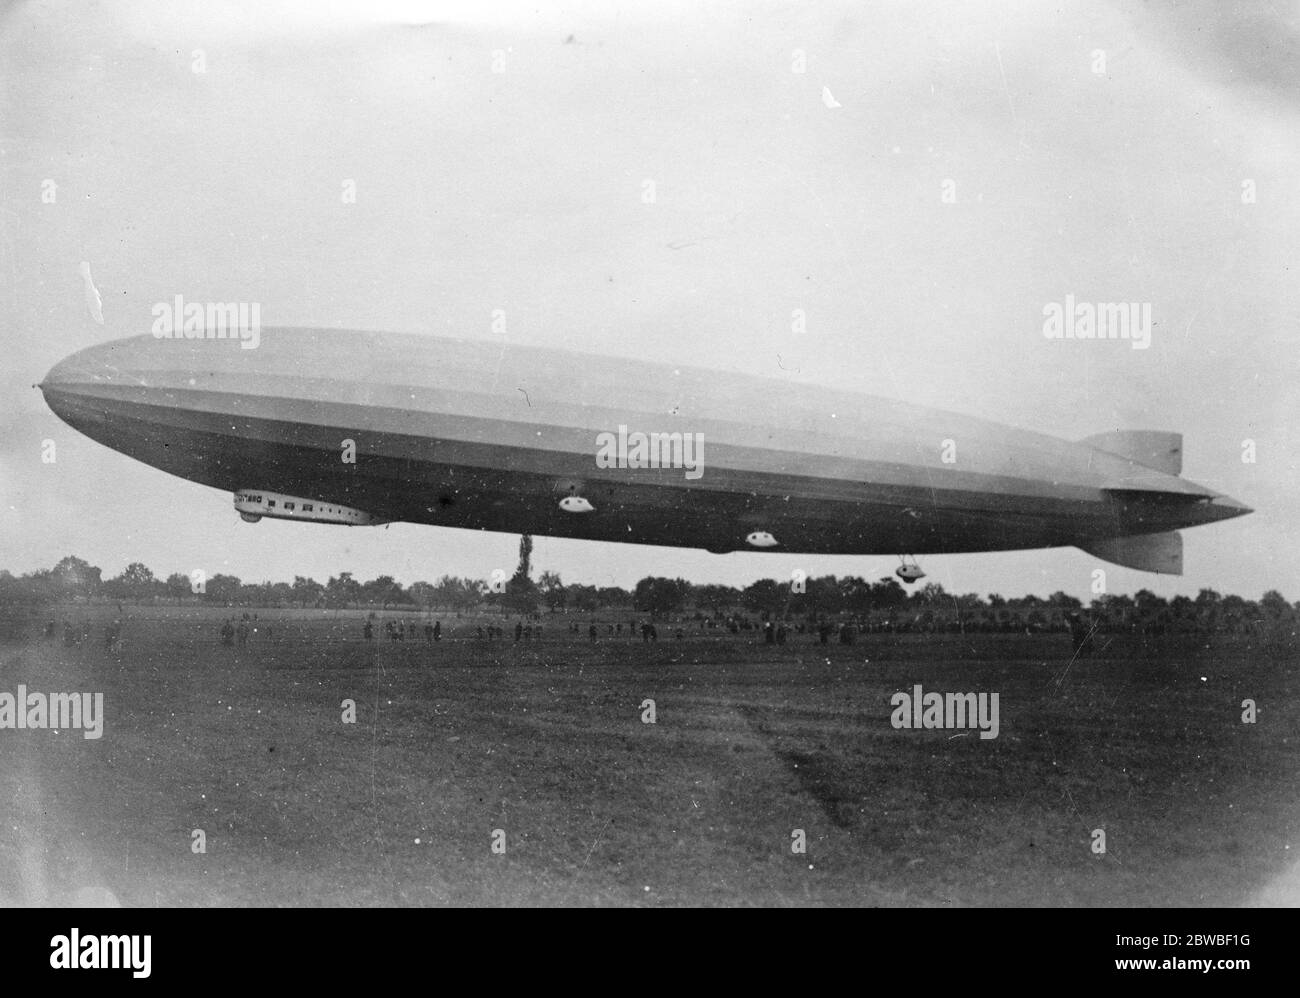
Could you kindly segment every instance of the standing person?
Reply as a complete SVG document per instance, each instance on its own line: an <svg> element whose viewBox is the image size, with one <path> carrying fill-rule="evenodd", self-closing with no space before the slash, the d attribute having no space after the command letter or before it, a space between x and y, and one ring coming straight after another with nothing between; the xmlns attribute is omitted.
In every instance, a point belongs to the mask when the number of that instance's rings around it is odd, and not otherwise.
<svg viewBox="0 0 1300 998"><path fill-rule="evenodd" d="M1070 611L1067 616L1067 621L1070 633L1075 656L1085 655L1090 651L1092 630L1087 620L1078 612Z"/></svg>
<svg viewBox="0 0 1300 998"><path fill-rule="evenodd" d="M439 642L441 638L441 625L440 621L435 621L433 628L433 639L435 642Z"/></svg>
<svg viewBox="0 0 1300 998"><path fill-rule="evenodd" d="M237 639L238 647L244 648L247 644L249 633L249 626L247 622L247 613L244 620L242 618L237 628Z"/></svg>
<svg viewBox="0 0 1300 998"><path fill-rule="evenodd" d="M220 639L222 646L229 647L233 645L234 628L230 620L226 618L220 631Z"/></svg>
<svg viewBox="0 0 1300 998"><path fill-rule="evenodd" d="M590 643L596 643L597 639L598 631L597 625L593 622L588 629Z"/></svg>
<svg viewBox="0 0 1300 998"><path fill-rule="evenodd" d="M426 643L432 643L434 629L432 624L426 621L423 628L426 639Z"/></svg>
<svg viewBox="0 0 1300 998"><path fill-rule="evenodd" d="M515 627L515 642L518 643L521 639L523 631L523 626L522 622L517 621Z"/></svg>
<svg viewBox="0 0 1300 998"><path fill-rule="evenodd" d="M367 618L363 626L363 632L364 640L368 642L373 641L374 637L372 622Z"/></svg>

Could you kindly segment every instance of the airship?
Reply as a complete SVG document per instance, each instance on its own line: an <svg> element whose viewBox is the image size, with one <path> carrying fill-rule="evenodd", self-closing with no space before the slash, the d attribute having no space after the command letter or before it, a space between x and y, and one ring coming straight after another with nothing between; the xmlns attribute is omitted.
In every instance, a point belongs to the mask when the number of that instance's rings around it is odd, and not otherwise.
<svg viewBox="0 0 1300 998"><path fill-rule="evenodd" d="M267 327L253 350L222 336L160 337L148 333L85 348L54 366L39 386L53 412L71 427L110 448L178 477L232 494L234 512L251 525L267 519L359 526L397 522L704 550L901 556L904 581L922 578L916 555L1074 546L1106 562L1166 575L1182 573L1182 529L1252 512L1237 500L1181 478L1182 437L1173 431L1110 429L1074 442L912 403L742 374L521 345L370 331Z"/></svg>

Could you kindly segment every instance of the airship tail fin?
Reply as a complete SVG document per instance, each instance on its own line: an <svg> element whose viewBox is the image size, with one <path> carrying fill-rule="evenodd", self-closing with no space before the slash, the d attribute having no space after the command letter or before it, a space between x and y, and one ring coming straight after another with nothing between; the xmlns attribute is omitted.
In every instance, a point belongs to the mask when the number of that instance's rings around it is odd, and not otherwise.
<svg viewBox="0 0 1300 998"><path fill-rule="evenodd" d="M1107 562L1134 569L1171 575L1181 575L1183 567L1183 547L1181 535L1175 531L1126 537L1103 539L1077 545L1082 550Z"/></svg>
<svg viewBox="0 0 1300 998"><path fill-rule="evenodd" d="M1175 476L1182 473L1182 434L1173 432L1138 430L1115 430L1086 437L1078 442L1105 452L1116 455L1158 471Z"/></svg>

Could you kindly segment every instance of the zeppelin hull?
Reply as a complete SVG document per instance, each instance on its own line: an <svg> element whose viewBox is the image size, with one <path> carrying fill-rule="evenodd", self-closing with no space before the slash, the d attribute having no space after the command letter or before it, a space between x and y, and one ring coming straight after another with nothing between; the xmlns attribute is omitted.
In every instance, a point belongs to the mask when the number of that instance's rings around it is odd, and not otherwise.
<svg viewBox="0 0 1300 998"><path fill-rule="evenodd" d="M259 350L241 351L224 342L177 343L140 337L83 351L54 369L42 387L52 408L68 423L101 443L182 478L232 492L251 487L364 509L380 520L726 551L742 549L754 531L772 535L775 551L859 554L981 551L1079 544L1092 539L1157 532L1222 517L1210 491L1093 448L942 413L753 379L522 349L508 366L497 347L425 338L267 330ZM614 466L599 459L600 441L627 427L699 436L699 468ZM943 444L955 442L956 461L944 462Z"/></svg>

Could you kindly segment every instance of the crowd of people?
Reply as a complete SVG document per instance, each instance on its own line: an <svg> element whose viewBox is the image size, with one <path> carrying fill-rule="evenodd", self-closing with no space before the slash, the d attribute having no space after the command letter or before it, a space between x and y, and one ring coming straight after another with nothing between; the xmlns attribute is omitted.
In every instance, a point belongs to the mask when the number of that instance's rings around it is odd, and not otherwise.
<svg viewBox="0 0 1300 998"><path fill-rule="evenodd" d="M90 641L93 633L92 624L88 621L76 626L65 618L62 622L61 629L63 645L71 647L84 644ZM119 615L105 626L103 636L104 648L111 651L120 651L122 644L122 620ZM54 620L48 620L42 629L43 637L49 641L58 637L59 629Z"/></svg>
<svg viewBox="0 0 1300 998"><path fill-rule="evenodd" d="M681 620L662 622L633 619L625 624L621 621L566 621L566 632L579 637L585 632L589 643L598 643L602 638L635 640L639 636L642 643L656 643L659 639L659 628L663 625L676 640L685 640L690 624L697 624L700 632L723 630L733 634L761 632L764 644L785 645L791 633L813 635L819 644L826 645L833 642L852 646L860 635L894 630L872 621L853 620L788 622L770 619L756 621L742 616L728 616L694 621ZM529 616L504 625L489 623L474 624L474 640L492 643L508 641L512 633L514 644L529 644L543 640L544 626L537 616ZM389 642L416 641L422 631L426 643L437 643L443 636L442 621L426 621L421 625L404 618L384 621L381 629ZM377 630L373 612L361 627L366 642L375 641ZM1072 624L1071 631L1077 642L1076 624Z"/></svg>
<svg viewBox="0 0 1300 998"><path fill-rule="evenodd" d="M657 643L662 626L677 640L684 640L693 624L703 634L719 630L735 634L759 632L765 645L785 645L791 634L812 635L821 646L834 642L851 646L861 634L904 633L913 629L891 621L849 619L809 621L756 620L738 615L719 615L712 617L658 621L633 618L628 621L566 621L564 625L569 635L580 636L585 632L589 643L595 644L603 640L636 640L639 635L641 643ZM390 643L424 640L427 645L439 643L445 635L442 620L427 619L422 622L405 617L380 620L374 611L362 623L362 638L373 643L380 634ZM516 644L530 644L542 641L546 629L539 614L531 614L513 621L476 623L473 627L473 639L493 643L512 641ZM271 638L272 624L258 621L258 614L245 612L240 619L226 618L219 627L220 646L246 648L255 634ZM1097 634L1097 622L1086 612L1068 612L1062 618L1076 653L1090 652ZM87 643L93 634L91 622L75 624L64 618L61 625L62 642L69 647ZM104 626L103 639L105 649L121 649L123 622L120 614ZM50 641L58 637L61 626L50 620L43 626L43 636Z"/></svg>
<svg viewBox="0 0 1300 998"><path fill-rule="evenodd" d="M223 623L220 629L220 642L223 647L236 647L243 648L248 645L250 637L264 630L268 639L272 637L272 628L270 624L263 625L259 622L257 613L244 612L237 623L231 618L227 618Z"/></svg>
<svg viewBox="0 0 1300 998"><path fill-rule="evenodd" d="M592 645L605 640L640 640L643 644L659 642L659 626L666 627L676 640L684 640L690 625L697 625L700 633L722 630L730 633L761 632L763 644L785 646L791 633L813 636L820 645L835 643L851 646L861 634L904 633L913 629L893 621L844 619L812 621L788 621L719 614L713 617L659 621L634 618L628 621L565 621L566 633L580 637L584 632ZM373 643L380 631L390 643L419 640L421 635L428 646L441 642L444 635L442 620L427 619L422 622L405 617L379 620L377 613L371 612L362 624L362 638ZM486 622L473 624L473 639L490 643L507 642L512 634L514 644L529 644L542 641L545 630L540 614L532 614L501 624ZM226 618L219 627L220 646L246 648L254 634L271 638L272 624L258 621L258 614L245 612L240 619ZM1090 613L1074 611L1061 615L1076 655L1093 652L1098 638L1098 622ZM91 622L73 623L65 618L60 625L49 619L42 628L44 639L55 640L61 633L64 646L78 646L89 642L93 634ZM103 648L117 652L122 648L123 614L119 614L103 626ZM447 634L456 637L454 626Z"/></svg>
<svg viewBox="0 0 1300 998"><path fill-rule="evenodd" d="M417 641L420 629L416 622L408 619L397 620L389 619L384 622L385 636L390 643L408 640ZM425 621L422 628L426 643L433 643L441 641L442 635L441 621ZM364 622L362 630L364 639L368 642L375 640L374 616L373 612Z"/></svg>

